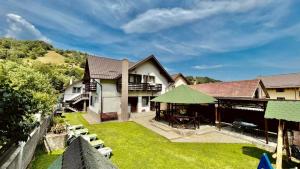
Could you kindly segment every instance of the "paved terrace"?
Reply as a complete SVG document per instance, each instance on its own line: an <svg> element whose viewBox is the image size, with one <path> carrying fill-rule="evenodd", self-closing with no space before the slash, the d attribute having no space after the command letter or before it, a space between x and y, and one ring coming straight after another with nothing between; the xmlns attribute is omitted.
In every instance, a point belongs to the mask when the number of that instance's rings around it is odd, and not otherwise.
<svg viewBox="0 0 300 169"><path fill-rule="evenodd" d="M157 133L163 136L173 142L187 142L210 143L250 143L256 145L257 147L265 149L269 151L274 151L276 147L276 143L270 142L266 145L264 139L256 138L231 131L230 130L222 129L220 132L215 126L205 125L201 125L200 128L196 130L192 129L181 129L173 128L162 122L158 122L154 120L155 112L145 112L141 113L131 113L131 120Z"/></svg>

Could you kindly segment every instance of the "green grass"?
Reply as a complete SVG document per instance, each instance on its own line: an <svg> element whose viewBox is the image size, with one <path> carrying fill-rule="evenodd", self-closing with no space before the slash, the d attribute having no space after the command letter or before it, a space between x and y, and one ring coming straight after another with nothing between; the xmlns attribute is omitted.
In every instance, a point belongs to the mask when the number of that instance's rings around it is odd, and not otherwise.
<svg viewBox="0 0 300 169"><path fill-rule="evenodd" d="M31 167L28 168L35 169L47 169L59 156L60 155L62 154L64 150L56 150L51 153L46 153L43 149L42 147L37 147L37 149L35 153L35 158L31 163Z"/></svg>
<svg viewBox="0 0 300 169"><path fill-rule="evenodd" d="M109 122L100 124L90 125L84 119L81 114L77 113L78 114L66 114L66 120L71 124L82 124L89 129L89 133L96 133L105 143L105 145L111 147L113 150L113 155L111 159L119 168L127 169L154 168L152 169L165 168L176 168L180 169L203 168L241 169L256 168L259 162L259 158L265 151L248 144L211 144L189 143L173 143L161 136L133 122Z"/></svg>

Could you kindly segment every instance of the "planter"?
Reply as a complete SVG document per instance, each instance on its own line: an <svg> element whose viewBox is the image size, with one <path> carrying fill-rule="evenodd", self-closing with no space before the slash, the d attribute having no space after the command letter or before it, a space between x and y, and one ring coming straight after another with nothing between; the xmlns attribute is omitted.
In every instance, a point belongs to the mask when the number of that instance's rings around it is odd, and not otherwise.
<svg viewBox="0 0 300 169"><path fill-rule="evenodd" d="M59 149L64 149L66 147L67 137L67 133L56 134L52 133L48 133L45 137L44 144L48 152Z"/></svg>

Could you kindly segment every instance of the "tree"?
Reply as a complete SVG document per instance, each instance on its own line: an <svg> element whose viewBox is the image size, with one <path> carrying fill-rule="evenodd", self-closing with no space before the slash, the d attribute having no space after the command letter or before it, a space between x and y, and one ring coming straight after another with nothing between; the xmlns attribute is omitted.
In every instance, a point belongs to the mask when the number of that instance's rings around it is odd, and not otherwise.
<svg viewBox="0 0 300 169"><path fill-rule="evenodd" d="M20 141L26 141L32 129L36 126L37 122L34 122L33 114L38 113L38 109L37 109L36 105L38 105L33 98L32 94L22 90L16 90L9 85L10 81L7 77L7 73L3 66L4 65L0 65L0 122L0 146L4 144L9 144L16 143L16 144Z"/></svg>

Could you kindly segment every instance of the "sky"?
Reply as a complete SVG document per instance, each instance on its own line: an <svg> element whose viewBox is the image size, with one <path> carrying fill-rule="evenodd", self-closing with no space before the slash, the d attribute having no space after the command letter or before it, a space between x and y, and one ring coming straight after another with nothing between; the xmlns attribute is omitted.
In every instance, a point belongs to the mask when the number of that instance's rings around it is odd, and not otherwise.
<svg viewBox="0 0 300 169"><path fill-rule="evenodd" d="M185 75L206 76L225 81L249 79L253 79L260 75L267 75L300 72L300 1L296 0L185 0L171 0L167 1L157 0L63 0L53 0L49 1L37 0L0 0L0 37L10 37L18 39L35 39L47 41L58 48L79 50L93 55L109 57L119 59L127 58L133 61L137 61L154 54L170 74L180 72Z"/></svg>

